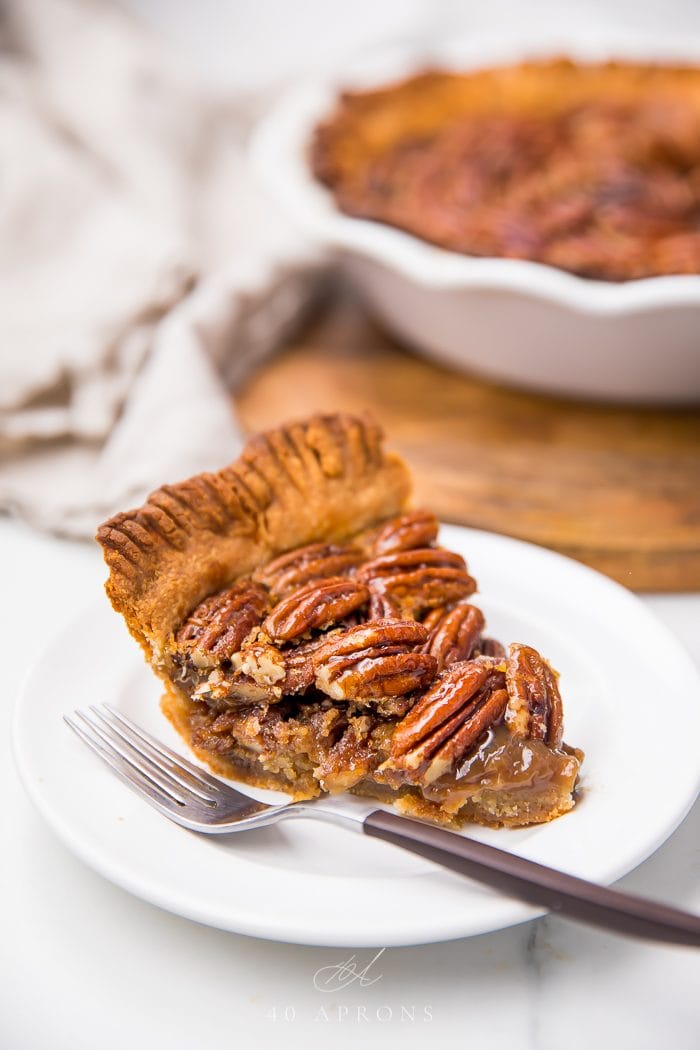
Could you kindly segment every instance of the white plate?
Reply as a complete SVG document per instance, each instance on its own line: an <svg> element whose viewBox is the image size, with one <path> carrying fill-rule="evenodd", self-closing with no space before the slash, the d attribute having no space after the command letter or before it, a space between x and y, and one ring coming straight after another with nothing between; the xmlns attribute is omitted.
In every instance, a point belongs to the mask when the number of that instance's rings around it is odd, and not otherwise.
<svg viewBox="0 0 700 1050"><path fill-rule="evenodd" d="M389 946L432 942L481 933L529 919L540 913L386 844L308 820L225 838L196 836L166 821L124 786L62 723L61 714L91 703L109 700L177 749L185 750L158 709L160 687L118 618L102 600L54 642L30 675L16 708L14 746L21 777L33 801L63 842L96 871L140 897L183 916L224 929L272 939L320 945ZM480 599L493 633L504 640L528 641L542 650L562 673L566 739L586 750L583 798L574 811L550 824L520 831L469 829L475 837L583 877L609 884L651 854L682 820L697 794L699 777L697 742L700 732L700 679L689 657L671 633L628 591L582 565L537 547L480 531L444 526L441 541L463 554L480 582Z"/></svg>

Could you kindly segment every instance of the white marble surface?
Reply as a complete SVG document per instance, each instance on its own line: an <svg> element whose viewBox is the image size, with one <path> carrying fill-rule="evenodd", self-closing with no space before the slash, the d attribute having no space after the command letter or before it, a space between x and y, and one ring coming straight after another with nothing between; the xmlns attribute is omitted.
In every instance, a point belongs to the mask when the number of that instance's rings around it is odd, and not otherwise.
<svg viewBox="0 0 700 1050"><path fill-rule="evenodd" d="M285 1045L292 1048L349 1047L360 1043L424 1047L426 1039L532 1050L588 1050L594 1044L639 1050L693 1050L698 1045L700 957L689 950L654 946L610 936L552 917L466 941L386 951L370 971L383 977L369 988L353 985L333 994L317 992L312 977L319 967L340 963L353 953L270 943L212 930L167 914L130 896L89 871L59 844L24 797L9 752L10 711L25 669L54 630L92 600L105 574L97 550L43 537L18 524L0 519L0 567L5 700L0 714L0 788L4 817L0 891L0 1048L6 1050L124 1050L128 1047L167 1050ZM700 911L699 803L681 827L654 856L621 882L622 887ZM700 664L700 595L645 598L682 639ZM363 966L377 953L359 950L356 956ZM361 908L359 899L345 906Z"/></svg>

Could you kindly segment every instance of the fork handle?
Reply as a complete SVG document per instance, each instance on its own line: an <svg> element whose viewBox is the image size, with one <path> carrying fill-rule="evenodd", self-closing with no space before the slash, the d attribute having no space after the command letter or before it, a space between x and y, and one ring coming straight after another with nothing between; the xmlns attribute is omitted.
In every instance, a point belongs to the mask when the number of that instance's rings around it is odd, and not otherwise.
<svg viewBox="0 0 700 1050"><path fill-rule="evenodd" d="M430 825L383 811L374 811L364 819L364 834L390 842L529 904L545 908L562 915L606 930L667 943L700 947L700 916L657 902L614 890L556 870L491 846Z"/></svg>

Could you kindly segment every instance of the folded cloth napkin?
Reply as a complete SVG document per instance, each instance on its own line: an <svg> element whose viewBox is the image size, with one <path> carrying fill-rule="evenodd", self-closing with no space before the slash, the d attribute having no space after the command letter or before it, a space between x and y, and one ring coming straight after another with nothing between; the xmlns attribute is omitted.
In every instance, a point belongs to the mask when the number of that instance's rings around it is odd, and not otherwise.
<svg viewBox="0 0 700 1050"><path fill-rule="evenodd" d="M221 465L236 455L242 440L231 405L230 390L289 334L320 289L322 269L314 253L297 239L257 188L245 160L246 136L267 98L226 99L204 90L158 39L129 14L103 0L18 0L0 5L0 329L0 509L15 512L41 528L76 537L91 536L97 523L114 511L139 502L157 483Z"/></svg>

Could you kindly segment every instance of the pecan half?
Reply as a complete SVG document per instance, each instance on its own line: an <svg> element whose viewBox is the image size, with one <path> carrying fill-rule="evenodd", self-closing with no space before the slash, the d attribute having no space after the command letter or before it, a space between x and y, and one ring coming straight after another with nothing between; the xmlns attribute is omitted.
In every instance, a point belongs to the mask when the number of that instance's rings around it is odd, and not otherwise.
<svg viewBox="0 0 700 1050"><path fill-rule="evenodd" d="M372 546L375 554L379 555L429 546L437 537L439 525L434 515L428 511L417 510L387 521L375 534Z"/></svg>
<svg viewBox="0 0 700 1050"><path fill-rule="evenodd" d="M313 654L316 686L330 697L340 700L362 700L401 695L426 686L436 674L436 663L433 657L417 650L427 639L425 628L415 621L379 620L366 625L360 625L338 634Z"/></svg>
<svg viewBox="0 0 700 1050"><path fill-rule="evenodd" d="M340 631L335 630L299 644L293 648L284 649L285 671L285 677L282 684L285 695L303 692L315 683L315 671L312 658L320 647L326 645L330 638L337 637Z"/></svg>
<svg viewBox="0 0 700 1050"><path fill-rule="evenodd" d="M342 620L351 613L369 601L369 589L360 581L350 578L337 577L311 583L281 600L263 622L263 630L275 641L288 641L302 636L313 629L320 629Z"/></svg>
<svg viewBox="0 0 700 1050"><path fill-rule="evenodd" d="M239 650L243 641L255 626L259 625L269 608L269 599L264 589L250 579L239 581L232 586L206 599L197 606L176 634L177 643L186 647L190 652L194 664L201 669L212 666L219 661L229 658Z"/></svg>
<svg viewBox="0 0 700 1050"><path fill-rule="evenodd" d="M466 570L465 562L460 555L441 548L424 547L380 556L363 565L358 571L357 576L368 583L373 596L381 596L398 610L398 614L405 617L419 615L429 609L451 604L469 596L476 590L476 584Z"/></svg>
<svg viewBox="0 0 700 1050"><path fill-rule="evenodd" d="M381 577L387 577L428 567L435 568L451 568L466 571L466 565L463 558L458 554L439 547L422 547L408 550L397 551L376 557L363 565L358 574L363 578L370 579Z"/></svg>
<svg viewBox="0 0 700 1050"><path fill-rule="evenodd" d="M253 679L237 671L225 673L217 668L210 673L207 679L200 683L192 693L192 700L205 702L210 706L220 710L235 706L257 704L273 704L282 699L282 689L272 684L261 684Z"/></svg>
<svg viewBox="0 0 700 1050"><path fill-rule="evenodd" d="M505 714L505 720L510 730L517 736L538 739L553 747L561 745L563 730L563 708L557 681L557 674L534 648L519 644L512 644L509 649L509 655L506 668L506 682L508 694L508 703Z"/></svg>
<svg viewBox="0 0 700 1050"><path fill-rule="evenodd" d="M261 686L266 687L279 686L286 675L285 658L279 648L272 644L265 633L259 630L254 632L249 636L241 650L232 657L232 662L235 669Z"/></svg>
<svg viewBox="0 0 700 1050"><path fill-rule="evenodd" d="M401 614L398 601L393 600L391 596L383 590L370 586L369 619L373 621L381 619L401 619Z"/></svg>
<svg viewBox="0 0 700 1050"><path fill-rule="evenodd" d="M485 657L490 657L499 660L503 660L506 656L506 652L505 648L500 641L492 638L482 638L478 646L478 650L479 654Z"/></svg>
<svg viewBox="0 0 700 1050"><path fill-rule="evenodd" d="M386 767L404 771L407 780L427 785L455 767L456 763L474 746L487 728L501 719L507 702L503 674L478 661L454 663L439 675L438 679L397 727L391 743L391 755Z"/></svg>
<svg viewBox="0 0 700 1050"><path fill-rule="evenodd" d="M289 551L270 562L256 573L254 578L263 584L280 597L314 580L341 576L361 562L364 554L360 548L344 545L318 543Z"/></svg>
<svg viewBox="0 0 700 1050"><path fill-rule="evenodd" d="M430 632L426 650L436 658L440 671L453 663L470 659L478 646L485 623L485 619L480 609L473 605L465 603L459 603L450 610L439 609L430 612L423 623Z"/></svg>

